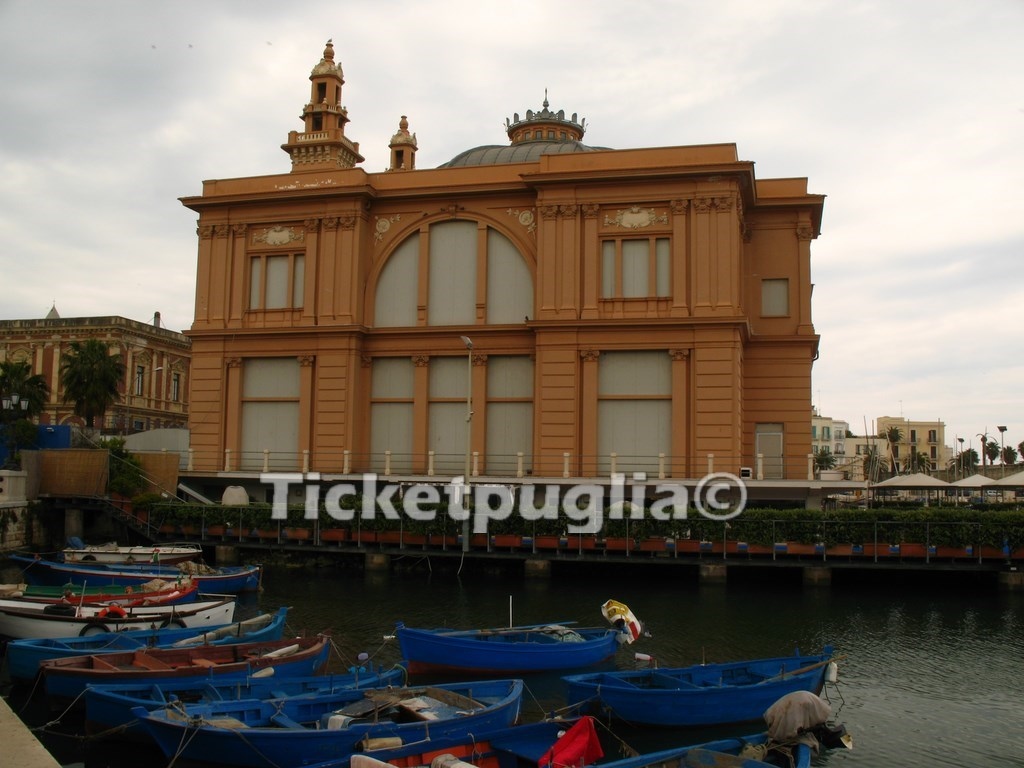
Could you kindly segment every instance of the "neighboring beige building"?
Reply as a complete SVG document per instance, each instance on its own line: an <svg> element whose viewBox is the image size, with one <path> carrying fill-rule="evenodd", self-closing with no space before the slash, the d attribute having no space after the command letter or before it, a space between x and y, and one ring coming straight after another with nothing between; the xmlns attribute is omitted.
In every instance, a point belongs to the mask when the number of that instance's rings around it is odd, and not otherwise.
<svg viewBox="0 0 1024 768"><path fill-rule="evenodd" d="M876 435L885 436L894 427L899 430L901 438L899 442L891 447L884 439L879 446L880 452L889 459L890 466L894 461L899 464L900 473L929 472L945 469L951 457L948 449L945 444L945 426L940 420L924 421L914 421L900 417L883 416L876 419Z"/></svg>
<svg viewBox="0 0 1024 768"><path fill-rule="evenodd" d="M27 361L31 363L33 373L42 375L50 388L50 398L39 418L40 424L65 424L84 425L84 421L73 413L73 403L65 403L60 378L61 361L71 342L96 338L108 344L125 365L125 378L121 385L122 399L106 412L101 428L104 433L124 434L161 427L183 427L187 426L190 358L190 341L185 335L160 327L158 312L153 323L144 323L116 316L73 318L61 318L54 306L44 319L0 320L0 360Z"/></svg>
<svg viewBox="0 0 1024 768"><path fill-rule="evenodd" d="M205 181L200 195L181 200L199 216L196 308L193 327L190 426L195 471L307 468L324 472L461 473L468 450L480 475L595 476L617 469L691 478L705 474L711 455L715 471L761 466L766 478L806 479L811 442L811 370L819 342L811 317L811 243L820 232L824 196L810 193L805 178L758 179L732 143L615 150L584 145L585 122L548 106L507 121L507 144L471 147L437 169L418 168L415 155L422 144L403 115L390 139L391 167L378 174L360 169L359 145L347 136L348 111L342 105L343 74L330 42L309 76L310 88L301 130L287 134L290 173Z"/></svg>
<svg viewBox="0 0 1024 768"><path fill-rule="evenodd" d="M846 448L846 437L850 423L821 415L816 407L812 409L811 431L812 451L816 452L822 449L826 448L840 460L845 456Z"/></svg>

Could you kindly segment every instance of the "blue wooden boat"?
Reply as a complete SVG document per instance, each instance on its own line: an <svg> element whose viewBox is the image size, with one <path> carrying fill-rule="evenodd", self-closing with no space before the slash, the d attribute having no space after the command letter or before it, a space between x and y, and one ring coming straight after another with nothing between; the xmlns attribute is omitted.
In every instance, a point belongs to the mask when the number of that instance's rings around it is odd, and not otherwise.
<svg viewBox="0 0 1024 768"><path fill-rule="evenodd" d="M827 645L820 655L801 655L798 651L792 656L690 666L686 667L612 671L564 676L567 703L580 711L616 718L633 724L682 727L737 723L758 720L773 702L794 691L820 692L833 659L833 649Z"/></svg>
<svg viewBox="0 0 1024 768"><path fill-rule="evenodd" d="M344 761L372 745L408 743L485 732L511 726L518 718L524 686L521 680L489 680L410 688L379 688L309 696L170 707L151 712L139 707L132 712L168 757L212 763L224 766L247 766L253 768L293 768L327 760Z"/></svg>
<svg viewBox="0 0 1024 768"><path fill-rule="evenodd" d="M625 635L617 628L569 628L572 622L489 629L464 630L408 628L401 622L396 625L396 634L402 654L411 674L465 672L495 674L519 674L542 671L579 669L597 665L613 656Z"/></svg>
<svg viewBox="0 0 1024 768"><path fill-rule="evenodd" d="M280 640L283 636L288 607L282 607L274 614L264 614L239 622L221 624L202 629L174 627L159 629L143 629L59 638L31 638L10 641L6 647L6 659L9 675L13 684L30 683L37 677L40 663L48 659L147 648L163 648L207 644L224 644Z"/></svg>
<svg viewBox="0 0 1024 768"><path fill-rule="evenodd" d="M175 701L190 705L249 699L265 699L330 694L345 690L401 685L405 682L406 670L399 665L387 670L370 666L353 666L346 673L296 677L252 677L231 680L189 679L160 684L132 683L88 686L84 695L86 732L93 737L114 736L118 738L149 738L132 711L138 707L151 711L163 708Z"/></svg>
<svg viewBox="0 0 1024 768"><path fill-rule="evenodd" d="M306 638L288 638L280 640L218 646L208 645L158 649L141 649L46 660L40 666L50 707L64 706L68 702L78 706L87 686L131 682L141 682L158 685L189 679L241 679L258 674L278 676L308 676L317 674L325 668L331 646L328 638L321 636Z"/></svg>
<svg viewBox="0 0 1024 768"><path fill-rule="evenodd" d="M549 720L455 738L432 738L428 741L363 751L343 760L328 760L305 768L415 768L419 766L463 766L467 764L480 768L536 768L540 766L580 767L596 763L603 768L809 768L815 749L809 740L776 741L765 732L677 747L615 760L602 759L605 751L589 718L578 720Z"/></svg>
<svg viewBox="0 0 1024 768"><path fill-rule="evenodd" d="M29 583L44 585L59 585L68 584L94 586L105 585L136 586L154 579L170 581L187 576L199 585L199 591L205 593L232 594L260 589L261 569L260 565L226 566L214 568L191 562L185 562L175 566L143 564L64 563L33 556L13 554L8 558L21 567L25 578Z"/></svg>

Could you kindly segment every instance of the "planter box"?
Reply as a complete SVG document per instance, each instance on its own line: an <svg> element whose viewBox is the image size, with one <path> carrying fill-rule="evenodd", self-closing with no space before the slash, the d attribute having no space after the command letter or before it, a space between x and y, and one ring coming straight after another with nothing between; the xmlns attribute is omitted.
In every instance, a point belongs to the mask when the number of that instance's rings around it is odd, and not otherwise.
<svg viewBox="0 0 1024 768"><path fill-rule="evenodd" d="M340 543L348 540L348 530L341 528L320 529L320 541L328 543Z"/></svg>
<svg viewBox="0 0 1024 768"><path fill-rule="evenodd" d="M826 551L827 556L834 557L850 557L854 555L854 545L850 544L839 544L827 548Z"/></svg>
<svg viewBox="0 0 1024 768"><path fill-rule="evenodd" d="M561 545L562 539L557 535L537 535L534 539L535 547L538 549L553 549L557 550Z"/></svg>
<svg viewBox="0 0 1024 768"><path fill-rule="evenodd" d="M592 535L572 534L567 537L567 541L566 548L572 551L587 550L594 550L597 546L597 538Z"/></svg>
<svg viewBox="0 0 1024 768"><path fill-rule="evenodd" d="M275 542L279 540L280 532L278 529L259 529L255 532L261 542Z"/></svg>
<svg viewBox="0 0 1024 768"><path fill-rule="evenodd" d="M649 537L639 542L639 550L643 552L662 552L666 551L666 540L662 537Z"/></svg>
<svg viewBox="0 0 1024 768"><path fill-rule="evenodd" d="M377 532L377 536L376 541L381 544L390 544L395 545L399 544L402 539L402 532L397 530L386 530Z"/></svg>
<svg viewBox="0 0 1024 768"><path fill-rule="evenodd" d="M625 537L606 537L604 540L604 547L606 552L626 552L632 549L632 540Z"/></svg>
<svg viewBox="0 0 1024 768"><path fill-rule="evenodd" d="M405 532L402 538L401 546L406 547L412 547L421 548L425 546L427 538L426 534Z"/></svg>
<svg viewBox="0 0 1024 768"><path fill-rule="evenodd" d="M352 540L360 544L371 543L376 543L378 532L372 531L361 530L359 531L352 531L351 534Z"/></svg>
<svg viewBox="0 0 1024 768"><path fill-rule="evenodd" d="M429 534L428 538L428 542L431 547L445 548L448 549L456 548L460 543L459 537L455 535L433 534Z"/></svg>
<svg viewBox="0 0 1024 768"><path fill-rule="evenodd" d="M492 543L495 548L508 549L517 549L520 545L522 541L522 536L515 534L497 534L492 537Z"/></svg>
<svg viewBox="0 0 1024 768"><path fill-rule="evenodd" d="M674 543L674 548L677 553L691 554L695 554L699 552L701 542L697 540L687 539L677 539Z"/></svg>
<svg viewBox="0 0 1024 768"><path fill-rule="evenodd" d="M312 538L312 532L310 529L302 528L286 528L283 533L284 540L291 541L305 542Z"/></svg>
<svg viewBox="0 0 1024 768"><path fill-rule="evenodd" d="M205 537L210 538L223 538L227 530L224 525L210 525L205 530Z"/></svg>
<svg viewBox="0 0 1024 768"><path fill-rule="evenodd" d="M900 545L900 556L904 558L924 559L926 555L926 548L924 544L920 543L904 543Z"/></svg>

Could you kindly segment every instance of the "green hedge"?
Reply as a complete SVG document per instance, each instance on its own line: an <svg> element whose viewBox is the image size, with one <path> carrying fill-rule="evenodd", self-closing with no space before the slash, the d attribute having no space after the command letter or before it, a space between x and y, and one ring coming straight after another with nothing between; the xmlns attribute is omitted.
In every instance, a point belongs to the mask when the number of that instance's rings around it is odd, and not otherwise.
<svg viewBox="0 0 1024 768"><path fill-rule="evenodd" d="M1024 511L1016 509L984 510L969 508L934 508L813 511L792 509L747 509L739 516L726 522L711 520L691 510L686 520L657 521L646 515L643 519L605 519L601 535L639 539L653 536L718 541L724 539L764 545L785 541L805 543L848 544L917 542L940 546L964 547L968 545L1024 547ZM305 519L304 507L289 507L286 521L272 520L270 504L231 507L178 503L150 504L151 520L158 525L241 525L244 530L275 527L280 522L289 527L312 528L315 521ZM337 521L322 509L319 514L320 527L371 530L396 530L400 527L412 533L458 533L462 524L449 518L445 501L433 506L436 515L432 521L416 521L405 515L398 501L394 506L403 520L386 519L379 513L371 520ZM557 520L525 520L515 512L506 519L490 522L489 532L531 535L564 533L573 522L562 513ZM343 499L342 508L361 510L361 499Z"/></svg>

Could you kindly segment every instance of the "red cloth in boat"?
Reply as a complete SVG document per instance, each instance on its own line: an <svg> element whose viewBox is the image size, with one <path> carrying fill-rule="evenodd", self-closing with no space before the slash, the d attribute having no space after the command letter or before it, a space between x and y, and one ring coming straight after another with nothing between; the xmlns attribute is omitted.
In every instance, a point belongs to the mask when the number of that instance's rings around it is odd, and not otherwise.
<svg viewBox="0 0 1024 768"><path fill-rule="evenodd" d="M558 768L566 768L584 766L594 762L602 757L604 753L594 726L593 718L589 716L584 716L565 733L538 761L540 767L551 766Z"/></svg>

